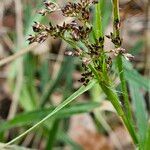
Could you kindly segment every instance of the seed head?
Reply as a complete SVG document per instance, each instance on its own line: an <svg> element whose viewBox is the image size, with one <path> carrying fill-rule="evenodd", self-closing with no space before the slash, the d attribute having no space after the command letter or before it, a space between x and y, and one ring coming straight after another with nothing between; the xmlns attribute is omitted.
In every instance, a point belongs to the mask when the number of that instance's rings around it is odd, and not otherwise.
<svg viewBox="0 0 150 150"><path fill-rule="evenodd" d="M45 7L49 12L53 12L57 10L58 8L59 10L59 6L55 3L49 1L45 1L44 3Z"/></svg>

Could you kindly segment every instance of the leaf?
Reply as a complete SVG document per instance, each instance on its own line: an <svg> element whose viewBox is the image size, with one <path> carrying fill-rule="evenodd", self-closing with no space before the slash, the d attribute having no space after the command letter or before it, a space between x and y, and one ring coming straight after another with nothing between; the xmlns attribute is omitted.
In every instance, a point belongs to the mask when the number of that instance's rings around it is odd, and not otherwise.
<svg viewBox="0 0 150 150"><path fill-rule="evenodd" d="M43 93L41 97L41 104L39 105L44 106L45 104L49 99L49 98L51 95L55 90L58 86L61 81L63 76L67 76L65 75L69 72L66 71L69 70L71 68L70 65L71 64L73 63L69 61L69 60L68 58L64 64L63 64L59 70L59 71L56 77L53 81L49 80L47 85L46 88L45 88Z"/></svg>
<svg viewBox="0 0 150 150"><path fill-rule="evenodd" d="M136 42L134 46L130 49L130 53L133 55L139 54L139 53L142 49L144 45L144 41L142 40L140 40Z"/></svg>
<svg viewBox="0 0 150 150"><path fill-rule="evenodd" d="M8 146L0 150L34 150L36 149L31 149L19 146L15 145L10 145L12 146ZM4 143L0 143L0 148L4 146L6 144Z"/></svg>
<svg viewBox="0 0 150 150"><path fill-rule="evenodd" d="M21 113L23 114L18 115L13 119L9 121L3 122L1 122L0 132L11 128L14 127L22 126L31 124L38 121L43 118L49 114L49 115L58 112L55 116L55 118L61 118L70 117L70 116L75 114L82 113L90 111L96 107L98 107L98 103L83 103L70 106L65 108L66 109L61 110L61 109L76 98L83 93L92 87L95 83L96 82L90 82L92 83L88 85L90 86L84 87L82 87L73 94L70 97L57 107L56 108L52 107L51 107L48 109L43 109L26 113Z"/></svg>
<svg viewBox="0 0 150 150"><path fill-rule="evenodd" d="M125 69L125 75L128 82L134 82L134 84L136 84L139 88L143 88L148 91L150 90L150 80L143 77L134 69L131 63L124 59L123 60L123 61Z"/></svg>
<svg viewBox="0 0 150 150"><path fill-rule="evenodd" d="M150 123L149 126L147 130L146 138L144 148L144 150L149 150L150 144Z"/></svg>
<svg viewBox="0 0 150 150"><path fill-rule="evenodd" d="M149 91L150 90L150 86L148 85L150 85L150 81L147 79L146 79L139 74L136 70L131 70L133 71L129 70L131 71L127 70L125 72L126 80L127 78L128 82L134 82L139 88L143 88L147 91Z"/></svg>
<svg viewBox="0 0 150 150"><path fill-rule="evenodd" d="M3 122L1 122L1 125L0 132L4 130L11 129L9 128L23 126L35 123L36 122L43 118L55 109L55 107L51 107L47 109L43 109L30 112L23 113L18 115L13 119L9 121ZM68 107L67 107L56 114L55 118L66 118L76 114L88 112L99 106L98 103L94 102L91 102L87 103L81 103L73 105L71 105Z"/></svg>
<svg viewBox="0 0 150 150"><path fill-rule="evenodd" d="M135 84L133 83L135 82L130 81L129 84L130 89L131 93L131 96L133 103L134 110L137 123L139 138L140 143L142 148L143 146L146 135L147 127L148 123L148 119L147 115L148 116L145 105L145 101L141 92L140 91L139 87Z"/></svg>
<svg viewBox="0 0 150 150"><path fill-rule="evenodd" d="M94 37L94 39L98 39L101 35L102 37L105 30L109 23L112 11L112 8L111 1L101 0L99 0L99 3L95 6L96 8L94 9L93 22L93 37L91 35L90 39L92 40Z"/></svg>
<svg viewBox="0 0 150 150"><path fill-rule="evenodd" d="M101 0L101 6L102 20L103 32L104 32L110 21L112 12L112 5L110 0Z"/></svg>
<svg viewBox="0 0 150 150"><path fill-rule="evenodd" d="M57 136L58 131L60 122L60 120L55 120L52 127L49 132L48 138L47 139L46 150L52 150L53 146L55 142L55 140Z"/></svg>
<svg viewBox="0 0 150 150"><path fill-rule="evenodd" d="M82 150L81 146L80 146L73 141L66 133L61 132L59 133L57 139L58 137L58 140L62 141L67 144L71 146L72 148L72 150Z"/></svg>
<svg viewBox="0 0 150 150"><path fill-rule="evenodd" d="M82 94L91 88L95 85L96 81L92 80L86 87L84 86L83 86L80 88L75 92L68 98L63 102L59 105L51 112L45 117L37 123L27 130L20 135L15 138L9 142L5 144L6 146L11 144L13 143L24 136L29 133L44 122L52 117L56 114L62 109L65 107L75 99Z"/></svg>

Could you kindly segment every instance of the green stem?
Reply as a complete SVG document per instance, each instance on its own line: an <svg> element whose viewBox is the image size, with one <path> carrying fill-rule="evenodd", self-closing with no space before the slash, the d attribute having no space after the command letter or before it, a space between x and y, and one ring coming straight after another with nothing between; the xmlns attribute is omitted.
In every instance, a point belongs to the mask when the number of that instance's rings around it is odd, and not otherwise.
<svg viewBox="0 0 150 150"><path fill-rule="evenodd" d="M110 83L101 80L98 73L95 69L90 63L89 66L89 67L94 74L99 83L99 84L106 95L111 102L118 114L120 116L124 123L134 142L137 146L138 142L138 140L135 132L133 127L131 123L126 116L121 106L119 99L117 95L114 91Z"/></svg>
<svg viewBox="0 0 150 150"><path fill-rule="evenodd" d="M130 104L128 96L127 87L124 74L124 70L123 66L122 57L121 55L118 55L117 59L116 63L117 61L118 72L119 70L119 75L121 83L121 87L123 95L125 109L127 116L130 121L132 121L132 115L131 111ZM121 47L121 44L120 39L121 41L120 34L120 22L119 7L119 0L113 0L113 23L114 37L116 40L117 38L119 42L117 43L115 43L115 47L117 48Z"/></svg>
<svg viewBox="0 0 150 150"><path fill-rule="evenodd" d="M114 33L115 38L116 37L120 37L120 33L119 26L118 26L120 22L119 8L119 0L113 0L113 16L114 14L113 18L114 16L113 21L113 23L114 27L113 25Z"/></svg>
<svg viewBox="0 0 150 150"><path fill-rule="evenodd" d="M102 16L101 18L102 14L101 16L101 10L100 5L101 7L101 0L97 5L96 3L95 16L95 29L96 39L103 38L103 34L102 23Z"/></svg>
<svg viewBox="0 0 150 150"><path fill-rule="evenodd" d="M128 97L128 94L127 87L124 74L124 71L122 59L121 57L123 56L118 56L117 59L117 65L119 73L119 75L121 83L121 87L123 94L125 109L126 113L129 119L132 120L132 116L130 104Z"/></svg>

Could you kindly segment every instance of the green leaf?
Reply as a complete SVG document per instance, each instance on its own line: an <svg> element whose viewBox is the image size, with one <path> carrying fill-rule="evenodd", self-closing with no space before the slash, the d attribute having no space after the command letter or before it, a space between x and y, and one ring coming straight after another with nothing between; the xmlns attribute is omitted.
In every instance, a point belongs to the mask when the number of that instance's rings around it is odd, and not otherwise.
<svg viewBox="0 0 150 150"><path fill-rule="evenodd" d="M43 118L50 113L55 109L55 107L51 107L47 109L42 109L30 112L23 113L18 115L13 119L5 122L1 122L0 132L4 130L11 129L9 128L23 126L32 124L38 121ZM71 105L58 112L55 116L55 118L66 118L76 114L88 112L99 106L99 103L95 102L90 102L88 103L81 103L73 105Z"/></svg>
<svg viewBox="0 0 150 150"><path fill-rule="evenodd" d="M130 49L130 53L133 55L139 54L139 53L142 49L144 45L144 41L142 40L140 40L136 42L134 46Z"/></svg>
<svg viewBox="0 0 150 150"><path fill-rule="evenodd" d="M110 0L101 0L101 7L102 21L103 32L104 32L110 21L112 12L112 5Z"/></svg>
<svg viewBox="0 0 150 150"><path fill-rule="evenodd" d="M0 150L34 150L36 149L32 149L19 146L15 145L10 145L12 146L8 146ZM4 143L0 143L0 148L4 146L6 144Z"/></svg>
<svg viewBox="0 0 150 150"><path fill-rule="evenodd" d="M128 82L134 82L139 88L143 88L147 91L149 91L150 89L150 81L147 79L141 76L136 70L131 70L133 71L129 70L131 71L127 70L125 72L126 80L127 78Z"/></svg>
<svg viewBox="0 0 150 150"><path fill-rule="evenodd" d="M63 132L59 132L57 139L71 146L72 148L72 150L82 150L81 146L80 146L73 141L67 134Z"/></svg>
<svg viewBox="0 0 150 150"><path fill-rule="evenodd" d="M148 123L148 119L147 116L148 116L145 105L145 101L141 92L139 88L136 84L133 83L135 82L130 81L129 84L130 89L131 93L131 96L133 103L134 110L137 123L139 137L139 141L141 145L142 148L144 143L144 142L146 135L147 127Z"/></svg>
<svg viewBox="0 0 150 150"><path fill-rule="evenodd" d="M31 111L36 109L36 104L34 100L30 95L30 94L29 90L26 84L24 84L22 88L23 89L21 93L21 97L19 101L19 102L21 106L24 110L25 111Z"/></svg>
<svg viewBox="0 0 150 150"><path fill-rule="evenodd" d="M43 109L26 113L21 113L23 114L18 115L13 119L5 122L1 122L0 132L11 128L14 127L22 126L31 124L36 122L43 118L49 114L53 115L54 112L54 115L57 111L58 112L55 116L55 118L61 118L70 117L70 116L75 114L82 113L90 111L99 105L97 104L99 103L83 103L70 106L65 108L66 109L60 110L64 107L80 95L92 87L95 83L96 82L92 82L86 87L82 87L73 94L70 97L57 107L56 108L52 107L51 107L47 109Z"/></svg>
<svg viewBox="0 0 150 150"><path fill-rule="evenodd" d="M20 135L15 138L9 142L5 144L5 146L9 145L13 143L21 138L32 131L33 130L44 122L52 117L65 107L75 99L82 94L91 88L95 85L96 81L92 80L86 87L84 86L83 86L80 88L75 92L68 98L59 105L51 112L45 117L37 123L27 130Z"/></svg>
<svg viewBox="0 0 150 150"><path fill-rule="evenodd" d="M146 138L144 148L144 150L149 150L150 144L150 123L149 126L147 130Z"/></svg>
<svg viewBox="0 0 150 150"><path fill-rule="evenodd" d="M52 150L53 146L55 142L55 140L57 136L60 122L60 120L55 120L51 129L50 129L47 141L46 150Z"/></svg>
<svg viewBox="0 0 150 150"><path fill-rule="evenodd" d="M109 24L112 11L112 7L111 2L110 0L99 0L99 2L95 7L94 11L93 12L93 16L92 20L93 28L92 32L90 36L90 41L93 41L94 43L94 40L100 38L98 37L103 36L103 34L108 25Z"/></svg>
<svg viewBox="0 0 150 150"><path fill-rule="evenodd" d="M44 106L45 104L49 99L49 98L51 95L55 90L58 86L61 81L63 76L66 76L67 72L68 73L67 69L68 71L71 67L70 68L70 64L72 64L69 59L67 59L64 64L63 64L59 70L59 71L56 77L53 81L49 80L48 83L44 89L44 91L41 97L41 104L39 105Z"/></svg>
<svg viewBox="0 0 150 150"><path fill-rule="evenodd" d="M144 88L146 91L150 91L150 80L145 78L138 73L133 67L131 63L124 59L123 60L123 61L125 69L125 74L126 78L129 83L131 82L135 82L133 83L140 88Z"/></svg>

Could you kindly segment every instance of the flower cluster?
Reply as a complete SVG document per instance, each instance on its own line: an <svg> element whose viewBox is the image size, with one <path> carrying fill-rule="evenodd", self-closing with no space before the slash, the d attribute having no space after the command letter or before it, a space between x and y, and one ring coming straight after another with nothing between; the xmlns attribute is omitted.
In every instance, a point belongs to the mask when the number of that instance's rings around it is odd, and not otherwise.
<svg viewBox="0 0 150 150"><path fill-rule="evenodd" d="M62 10L64 16L69 17L76 17L80 20L87 21L89 20L90 12L89 13L89 8L92 4L96 4L98 2L95 0L92 1L88 0L81 0L81 2L79 3L73 3L69 2Z"/></svg>
<svg viewBox="0 0 150 150"><path fill-rule="evenodd" d="M37 12L43 16L46 16L48 14L56 11L60 9L58 5L57 4L53 2L45 1L44 3L45 9L39 10L41 11Z"/></svg>
<svg viewBox="0 0 150 150"><path fill-rule="evenodd" d="M107 38L110 39L111 39L111 41L113 44L118 46L119 48L122 44L122 39L119 37L114 37L114 35L111 31L110 35L106 35Z"/></svg>
<svg viewBox="0 0 150 150"><path fill-rule="evenodd" d="M29 35L31 36L28 38L30 44L34 42L36 42L40 43L45 41L49 35L53 36L54 38L59 37L64 39L65 38L69 38L72 40L78 41L83 39L87 39L92 29L92 27L87 23L89 20L90 8L89 8L92 4L96 4L96 1L94 0L93 1L87 0L82 0L78 3L72 3L70 2L63 7L62 8L55 3L53 2L45 1L44 3L45 9L44 9L38 12L43 15L48 15L46 14L51 13L60 10L64 16L69 17L75 17L73 22L67 24L64 22L62 26L58 25L54 26L50 23L49 22L49 26L44 25L37 22L33 25L33 31L37 34L33 35ZM75 20L82 21L80 22L82 23L77 23ZM65 36L67 35L68 37Z"/></svg>
<svg viewBox="0 0 150 150"><path fill-rule="evenodd" d="M50 35L55 38L59 37L60 38L66 41L70 44L70 43L74 43L75 46L73 46L74 50L72 51L67 51L66 50L65 55L79 57L82 61L82 66L84 70L84 73L80 74L83 75L79 81L83 83L85 86L94 76L94 75L92 71L89 67L90 63L91 64L93 65L95 70L100 74L107 73L105 72L110 70L112 63L112 58L108 55L112 52L114 56L120 55L119 54L123 55L126 59L130 59L134 57L133 56L125 52L126 51L122 48L118 48L111 50L107 52L108 56L104 50L104 38L102 37L101 36L98 40L97 38L93 44L89 39L89 36L92 30L92 25L91 25L89 20L90 16L90 6L98 3L97 2L96 0L79 0L81 1L77 3L73 3L69 2L63 7L62 8L55 3L53 2L45 1L44 3L45 9L44 9L38 12L44 16L50 13L57 11L61 11L63 16L68 17L73 17L74 19L72 22L68 23L63 22L63 25L54 25L50 22L49 21L49 25L44 25L34 21L34 25L32 26L33 30L35 33L35 35L30 35L28 39L30 44L34 42L42 43L43 42L47 39L49 35ZM119 47L121 46L122 40L120 37L115 37L112 32L111 34L106 36L107 38L111 39L112 42ZM76 46L79 41L83 43L88 50L89 51L85 51L80 48L81 47L76 47ZM117 21L115 25L117 29L121 25Z"/></svg>

